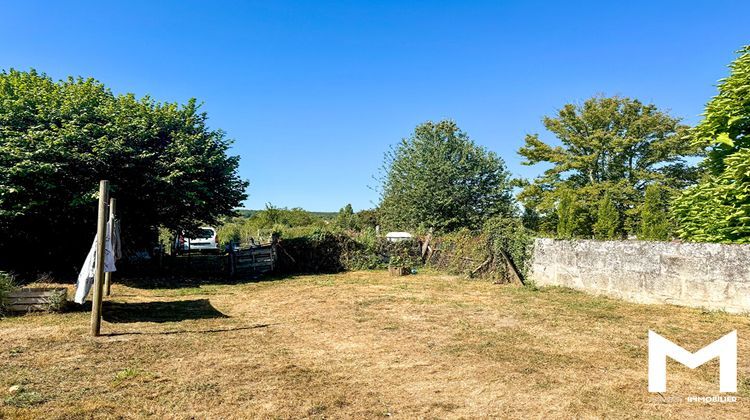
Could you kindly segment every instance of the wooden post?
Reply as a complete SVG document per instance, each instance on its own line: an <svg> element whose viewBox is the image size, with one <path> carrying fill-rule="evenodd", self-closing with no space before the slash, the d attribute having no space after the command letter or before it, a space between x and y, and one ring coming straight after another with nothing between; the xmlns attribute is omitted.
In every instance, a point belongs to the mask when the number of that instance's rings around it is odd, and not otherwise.
<svg viewBox="0 0 750 420"><path fill-rule="evenodd" d="M91 336L100 336L102 300L104 269L104 259L106 236L107 207L109 198L109 180L100 180L97 232L96 254L95 263L95 275L94 279L92 303L91 322Z"/></svg>
<svg viewBox="0 0 750 420"><path fill-rule="evenodd" d="M109 203L109 218L110 228L114 230L114 226L116 214L116 198L110 198ZM105 296L109 297L111 293L111 282L112 272L106 272L104 279L105 279L104 286L105 292Z"/></svg>

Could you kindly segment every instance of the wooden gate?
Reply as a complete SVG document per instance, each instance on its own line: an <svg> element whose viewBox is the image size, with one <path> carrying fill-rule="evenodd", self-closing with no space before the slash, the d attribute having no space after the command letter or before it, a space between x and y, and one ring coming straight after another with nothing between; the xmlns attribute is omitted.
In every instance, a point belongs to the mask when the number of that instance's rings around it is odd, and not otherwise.
<svg viewBox="0 0 750 420"><path fill-rule="evenodd" d="M230 252L230 272L231 276L259 275L272 272L275 268L277 257L276 244L268 244L244 249L234 250Z"/></svg>

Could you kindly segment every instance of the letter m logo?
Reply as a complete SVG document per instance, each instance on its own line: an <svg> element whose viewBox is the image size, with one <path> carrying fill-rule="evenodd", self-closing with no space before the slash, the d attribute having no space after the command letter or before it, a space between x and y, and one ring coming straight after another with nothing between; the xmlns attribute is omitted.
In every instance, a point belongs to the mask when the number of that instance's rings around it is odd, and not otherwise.
<svg viewBox="0 0 750 420"><path fill-rule="evenodd" d="M691 353L649 329L649 339L648 343L649 357L648 375L649 381L648 392L666 392L666 356L670 357L676 361L692 369L697 367L716 357L719 357L720 369L720 392L737 392L737 331L733 331L694 353Z"/></svg>

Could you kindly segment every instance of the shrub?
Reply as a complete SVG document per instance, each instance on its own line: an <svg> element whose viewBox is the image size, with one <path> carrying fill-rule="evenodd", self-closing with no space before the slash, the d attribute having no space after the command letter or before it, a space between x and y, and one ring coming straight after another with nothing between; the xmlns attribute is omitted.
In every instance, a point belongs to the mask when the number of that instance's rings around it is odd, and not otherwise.
<svg viewBox="0 0 750 420"><path fill-rule="evenodd" d="M8 294L16 288L16 284L14 278L8 273L0 271L0 315L6 314L7 310L7 298Z"/></svg>
<svg viewBox="0 0 750 420"><path fill-rule="evenodd" d="M577 220L578 207L575 201L575 196L573 192L567 189L565 189L561 194L557 208L558 223L557 226L557 236L562 239L570 239L574 237L577 229Z"/></svg>
<svg viewBox="0 0 750 420"><path fill-rule="evenodd" d="M621 225L620 215L616 205L610 193L606 192L599 203L596 222L593 227L594 233L596 239L607 240L619 239L621 237L620 232L620 223Z"/></svg>
<svg viewBox="0 0 750 420"><path fill-rule="evenodd" d="M496 261L503 251L511 260L523 277L527 277L528 272L532 256L534 237L534 232L524 226L522 220L515 218L504 218L500 217L491 219L484 225L484 230L489 236L488 240L491 252ZM500 272L504 275L506 280L508 275L505 264L499 264Z"/></svg>
<svg viewBox="0 0 750 420"><path fill-rule="evenodd" d="M470 231L466 229L439 237L435 241L433 246L436 250L434 256L430 261L430 265L434 268L452 273L474 277L489 278L509 282L510 274L505 258L507 256L523 277L527 275L533 249L534 235L532 231L524 227L521 218L496 217L488 220L481 231Z"/></svg>
<svg viewBox="0 0 750 420"><path fill-rule="evenodd" d="M281 235L278 270L285 273L304 273L337 272L347 270L356 270L386 268L392 258L397 258L405 264L411 266L421 265L421 258L418 241L390 242L381 237L377 237L372 229L356 234L335 233L319 229L314 231L297 236L289 236L290 232L287 231Z"/></svg>
<svg viewBox="0 0 750 420"><path fill-rule="evenodd" d="M638 238L644 240L665 241L670 239L672 228L668 212L666 190L658 185L652 184L647 187L645 193L645 199L640 208L640 214L641 218Z"/></svg>

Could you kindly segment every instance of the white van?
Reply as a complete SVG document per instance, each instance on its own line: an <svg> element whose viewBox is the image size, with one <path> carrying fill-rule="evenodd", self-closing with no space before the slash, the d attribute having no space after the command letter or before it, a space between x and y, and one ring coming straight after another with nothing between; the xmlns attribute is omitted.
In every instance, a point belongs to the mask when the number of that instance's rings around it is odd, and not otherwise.
<svg viewBox="0 0 750 420"><path fill-rule="evenodd" d="M210 250L218 250L220 246L217 236L216 228L205 226L199 228L196 237L192 238L187 238L180 234L177 239L177 249L181 251Z"/></svg>

